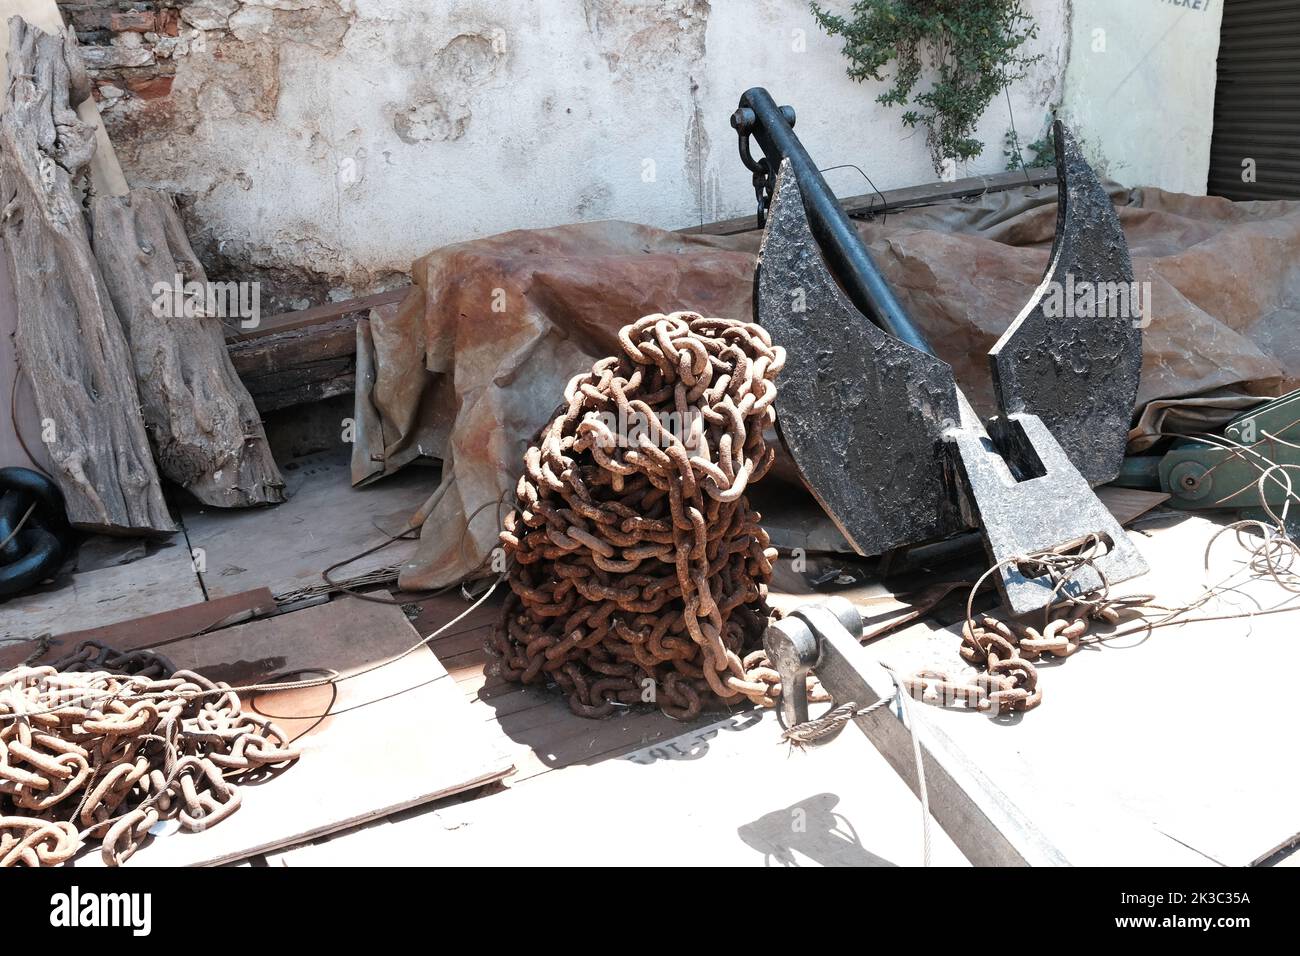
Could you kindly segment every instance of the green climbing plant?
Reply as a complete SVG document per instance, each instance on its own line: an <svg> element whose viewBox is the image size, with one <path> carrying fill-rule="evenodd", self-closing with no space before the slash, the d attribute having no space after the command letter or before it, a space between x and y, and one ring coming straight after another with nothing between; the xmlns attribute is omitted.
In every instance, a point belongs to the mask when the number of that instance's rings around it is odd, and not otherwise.
<svg viewBox="0 0 1300 956"><path fill-rule="evenodd" d="M1041 137L1025 144L1023 150L1017 131L1013 128L1007 130L1004 136L1003 154L1006 160L1008 170L1042 168L1051 167L1055 162L1055 150L1050 131L1051 119L1049 114L1046 130Z"/></svg>
<svg viewBox="0 0 1300 956"><path fill-rule="evenodd" d="M832 14L813 1L810 8L821 26L831 35L844 37L843 53L850 62L847 75L858 81L884 81L887 64L895 63L889 87L876 98L883 105L906 108L901 121L908 127L924 126L935 171L943 174L945 160L968 160L981 154L985 145L975 136L978 121L996 95L1025 75L1028 67L1042 57L1022 53L1024 43L1037 35L1037 25L1018 0L856 0L847 16Z"/></svg>

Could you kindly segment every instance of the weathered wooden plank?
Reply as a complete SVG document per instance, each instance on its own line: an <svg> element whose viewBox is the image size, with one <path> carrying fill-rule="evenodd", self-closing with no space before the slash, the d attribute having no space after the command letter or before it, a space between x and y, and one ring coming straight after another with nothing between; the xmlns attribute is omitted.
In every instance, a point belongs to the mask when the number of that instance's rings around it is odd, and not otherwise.
<svg viewBox="0 0 1300 956"><path fill-rule="evenodd" d="M71 39L46 34L16 17L11 19L8 63L11 80L0 125L0 189L8 200L0 216L0 228L18 303L17 353L22 372L32 384L54 475L65 496L70 520L79 528L113 533L170 532L176 529L165 503L139 408L140 402L127 341L90 245L81 206L81 192L95 148L95 129L78 119L74 109L90 95L89 82Z"/></svg>
<svg viewBox="0 0 1300 956"><path fill-rule="evenodd" d="M209 601L204 601L118 622L58 633L47 640L44 652L31 660L32 665L50 663L69 653L82 641L95 640L122 652L160 648L173 641L217 629L254 615L274 613L276 604L269 590L261 588ZM41 644L37 639L0 647L0 672L17 666L27 660Z"/></svg>
<svg viewBox="0 0 1300 956"><path fill-rule="evenodd" d="M879 708L854 716L855 723L918 797L926 792L931 813L969 860L977 866L1066 865L1066 859L1013 801L940 731L924 722L916 712L919 702L908 709L909 727L891 709ZM859 642L858 635L845 630L827 608L805 607L798 614L806 617L818 638L817 678L837 702L853 702L865 709L896 694L893 679ZM799 628L803 623L795 618L791 625Z"/></svg>
<svg viewBox="0 0 1300 956"><path fill-rule="evenodd" d="M409 468L365 489L352 489L346 451L340 436L339 451L304 458L285 469L291 498L272 510L235 512L186 509L185 522L191 546L197 550L207 594L216 596L268 585L275 595L322 584L321 571L335 563L385 541L387 532L399 533L435 486L437 477L424 468ZM416 542L404 539L338 570L335 578L346 578L409 560Z"/></svg>
<svg viewBox="0 0 1300 956"><path fill-rule="evenodd" d="M354 323L347 319L339 319L308 328L298 329L252 339L240 339L228 343L227 350L235 369L245 381L281 374L288 370L352 356L355 350L355 334Z"/></svg>
<svg viewBox="0 0 1300 956"><path fill-rule="evenodd" d="M325 399L335 395L352 393L355 381L355 322L347 318L255 338L230 341L227 346L232 363L261 413Z"/></svg>
<svg viewBox="0 0 1300 956"><path fill-rule="evenodd" d="M187 287L208 288L207 277L189 243L170 195L151 189L134 189L126 196L98 196L91 199L92 244L107 287L130 344L143 416L162 474L206 504L221 507L242 507L283 502L285 485L271 453L257 408L230 362L219 316L189 315L181 303Z"/></svg>
<svg viewBox="0 0 1300 956"><path fill-rule="evenodd" d="M259 411L265 414L275 411L319 402L342 395L353 395L355 387L355 363L350 357L287 370L276 375L248 381L249 390Z"/></svg>
<svg viewBox="0 0 1300 956"><path fill-rule="evenodd" d="M247 341L271 335L313 327L347 317L349 325L355 325L356 318L365 316L372 308L401 301L410 290L410 286L350 299L326 303L303 310L266 317L254 328L243 330L231 336L235 341Z"/></svg>
<svg viewBox="0 0 1300 956"><path fill-rule="evenodd" d="M29 640L48 633L63 633L92 628L153 614L203 601L204 595L183 537L160 543L151 543L149 555L129 563L61 576L52 584L9 599L0 606L0 639Z"/></svg>
<svg viewBox="0 0 1300 956"><path fill-rule="evenodd" d="M864 737L848 732L824 747L798 754L781 745L781 729L773 713L749 712L692 729L679 725L674 735L617 758L608 756L594 766L559 769L475 800L447 802L394 816L389 824L345 832L322 842L273 855L271 865L315 866L452 864L714 866L885 866L922 864L921 818L917 801ZM956 848L936 826L931 861L936 865L967 865Z"/></svg>
<svg viewBox="0 0 1300 956"><path fill-rule="evenodd" d="M242 808L219 825L198 833L176 833L150 842L128 865L213 865L288 846L502 778L512 766L493 743L482 722L470 718L468 706L434 654L424 649L366 674L364 669L409 649L419 638L398 607L342 598L328 604L241 625L173 643L165 651L177 666L233 683L262 682L280 675L309 678L307 671L330 669L347 678L336 685L337 697L329 688L242 694L244 707L270 717L297 740L303 758L283 773L242 788ZM76 865L100 866L97 852L78 858Z"/></svg>

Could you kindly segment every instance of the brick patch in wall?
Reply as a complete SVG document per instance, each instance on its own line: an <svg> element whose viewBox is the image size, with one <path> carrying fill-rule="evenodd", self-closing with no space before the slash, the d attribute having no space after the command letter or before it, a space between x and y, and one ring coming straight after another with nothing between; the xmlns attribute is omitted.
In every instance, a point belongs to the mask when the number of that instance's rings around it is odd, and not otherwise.
<svg viewBox="0 0 1300 956"><path fill-rule="evenodd" d="M168 8L157 12L157 27L156 32L166 36L178 36L180 31L180 11L175 8Z"/></svg>
<svg viewBox="0 0 1300 956"><path fill-rule="evenodd" d="M156 99L164 97L170 94L175 76L165 75L150 77L133 77L126 80L127 91L143 99Z"/></svg>
<svg viewBox="0 0 1300 956"><path fill-rule="evenodd" d="M177 38L182 35L181 4L171 0L60 0L58 4L65 20L76 33L83 57L102 104L112 105L133 97L145 100L157 100L170 96L176 68L170 60Z"/></svg>

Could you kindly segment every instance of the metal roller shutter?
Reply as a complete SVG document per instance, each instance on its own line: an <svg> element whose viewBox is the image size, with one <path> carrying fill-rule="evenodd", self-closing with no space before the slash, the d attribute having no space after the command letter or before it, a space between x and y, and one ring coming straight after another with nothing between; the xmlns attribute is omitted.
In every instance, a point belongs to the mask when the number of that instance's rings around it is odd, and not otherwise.
<svg viewBox="0 0 1300 956"><path fill-rule="evenodd" d="M1300 0L1225 0L1219 52L1208 192L1235 200L1300 199ZM1243 163L1247 159L1254 160L1256 182L1243 182Z"/></svg>

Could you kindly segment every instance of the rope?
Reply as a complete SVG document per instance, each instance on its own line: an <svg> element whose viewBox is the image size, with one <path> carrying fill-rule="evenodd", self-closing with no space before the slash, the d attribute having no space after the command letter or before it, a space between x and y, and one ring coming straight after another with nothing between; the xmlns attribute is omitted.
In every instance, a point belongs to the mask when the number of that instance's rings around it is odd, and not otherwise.
<svg viewBox="0 0 1300 956"><path fill-rule="evenodd" d="M835 735L851 720L871 713L889 704L893 699L893 694L861 709L852 701L837 706L821 717L814 718L786 729L780 738L794 749L805 750L824 738Z"/></svg>
<svg viewBox="0 0 1300 956"><path fill-rule="evenodd" d="M38 502L34 500L28 507L22 517L6 537L0 543L0 549L3 549L10 541L14 539L21 530L37 506Z"/></svg>
<svg viewBox="0 0 1300 956"><path fill-rule="evenodd" d="M17 391L23 371L21 359L16 348L14 353L15 363L14 379L12 385L10 397L10 418L14 433L21 447L31 463L31 468L47 477L52 477L40 466L39 461L28 446L17 418Z"/></svg>
<svg viewBox="0 0 1300 956"><path fill-rule="evenodd" d="M52 645L52 635L49 631L35 639L38 644L27 657L23 659L18 666L25 667L31 665L45 654ZM33 638L11 638L0 638L0 647L18 644L29 644Z"/></svg>
<svg viewBox="0 0 1300 956"><path fill-rule="evenodd" d="M419 526L412 526L394 535L384 531L387 540L334 563L321 572L323 584L309 586L275 595L278 604L285 605L314 597L336 593L346 593L355 598L375 603L399 606L439 596L460 587L467 600L472 600L464 590L465 581L473 579L490 559L490 551L458 582L440 587L416 592L403 592L401 597L364 592L358 589L366 586L395 584L400 577L401 565L391 565L342 580L331 578L332 572L379 551L399 541L419 539ZM498 508L498 531L502 524L500 511L506 492L481 505L469 514L462 529L458 547L464 558L464 545L470 526L477 515L495 504Z"/></svg>
<svg viewBox="0 0 1300 956"><path fill-rule="evenodd" d="M27 667L33 664L43 656L49 650L53 643L53 639L52 634L47 633L40 636L37 641L37 646L22 662L20 666Z"/></svg>
<svg viewBox="0 0 1300 956"><path fill-rule="evenodd" d="M927 868L931 866L932 844L928 791L919 739L917 735L915 722L912 718L907 701L908 695L896 675L887 668L889 674L895 685L894 697L899 701L900 718L908 728L910 733L915 764L922 819L923 865Z"/></svg>

